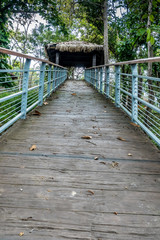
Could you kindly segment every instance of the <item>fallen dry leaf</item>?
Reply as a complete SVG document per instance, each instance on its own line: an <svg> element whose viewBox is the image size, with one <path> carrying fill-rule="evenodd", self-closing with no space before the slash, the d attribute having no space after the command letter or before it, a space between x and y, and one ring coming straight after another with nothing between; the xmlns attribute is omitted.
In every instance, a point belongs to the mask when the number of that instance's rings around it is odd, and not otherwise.
<svg viewBox="0 0 160 240"><path fill-rule="evenodd" d="M118 215L118 213L116 212L113 213L116 215Z"/></svg>
<svg viewBox="0 0 160 240"><path fill-rule="evenodd" d="M36 145L32 145L29 150L32 151L36 149L37 148Z"/></svg>
<svg viewBox="0 0 160 240"><path fill-rule="evenodd" d="M136 127L140 127L141 126L135 123L131 122L130 123L130 124Z"/></svg>
<svg viewBox="0 0 160 240"><path fill-rule="evenodd" d="M76 93L72 93L71 95L76 96L77 94Z"/></svg>
<svg viewBox="0 0 160 240"><path fill-rule="evenodd" d="M96 157L95 156L94 160L98 160L100 158Z"/></svg>
<svg viewBox="0 0 160 240"><path fill-rule="evenodd" d="M42 114L37 110L35 110L32 114L32 115L36 115L40 116Z"/></svg>
<svg viewBox="0 0 160 240"><path fill-rule="evenodd" d="M91 121L99 122L96 120L96 119L91 119Z"/></svg>
<svg viewBox="0 0 160 240"><path fill-rule="evenodd" d="M45 102L42 104L47 105L48 105L48 102Z"/></svg>
<svg viewBox="0 0 160 240"><path fill-rule="evenodd" d="M23 221L29 221L33 219L32 217L29 217L21 219Z"/></svg>
<svg viewBox="0 0 160 240"><path fill-rule="evenodd" d="M128 156L132 156L132 154L130 153L128 153Z"/></svg>
<svg viewBox="0 0 160 240"><path fill-rule="evenodd" d="M90 190L88 190L89 193L93 195L94 195L94 191Z"/></svg>
<svg viewBox="0 0 160 240"><path fill-rule="evenodd" d="M118 162L112 161L112 164L111 164L113 168L118 166L120 164Z"/></svg>
<svg viewBox="0 0 160 240"><path fill-rule="evenodd" d="M19 235L20 237L24 235L24 232L20 232Z"/></svg>
<svg viewBox="0 0 160 240"><path fill-rule="evenodd" d="M92 139L92 136L89 136L85 135L87 136L83 136L80 138L85 139Z"/></svg>
<svg viewBox="0 0 160 240"><path fill-rule="evenodd" d="M125 139L121 137L117 137L118 140L123 141L127 141Z"/></svg>
<svg viewBox="0 0 160 240"><path fill-rule="evenodd" d="M101 161L100 163L106 165L106 162Z"/></svg>

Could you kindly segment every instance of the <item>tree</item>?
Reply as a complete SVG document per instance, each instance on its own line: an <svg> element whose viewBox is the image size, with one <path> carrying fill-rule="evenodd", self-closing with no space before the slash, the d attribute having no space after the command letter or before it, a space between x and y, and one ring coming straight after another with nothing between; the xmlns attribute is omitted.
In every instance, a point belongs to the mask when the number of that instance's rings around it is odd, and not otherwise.
<svg viewBox="0 0 160 240"><path fill-rule="evenodd" d="M108 15L107 17L108 11L108 2L109 1L105 0L104 3L103 17L104 27L104 64L108 64L109 62L109 58L108 43Z"/></svg>

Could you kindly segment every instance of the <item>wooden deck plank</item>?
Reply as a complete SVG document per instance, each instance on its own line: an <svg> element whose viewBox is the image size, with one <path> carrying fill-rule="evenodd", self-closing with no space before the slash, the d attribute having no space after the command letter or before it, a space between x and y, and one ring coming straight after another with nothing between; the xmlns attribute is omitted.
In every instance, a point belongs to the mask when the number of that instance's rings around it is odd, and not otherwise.
<svg viewBox="0 0 160 240"><path fill-rule="evenodd" d="M160 192L160 157L159 152L141 130L132 126L127 116L94 90L82 81L67 81L48 101L49 105L37 108L41 112L41 116L35 116L30 113L26 120L22 120L17 123L1 138L0 151L0 239L7 240L16 240L20 238L19 233L24 232L22 239L35 239L59 240L63 239L104 240L139 240L143 239L151 240L160 239L160 210L159 206ZM84 134L92 136L91 140L81 139ZM36 143L37 149L31 152L29 148ZM123 137L127 141L119 141L118 137ZM129 152L133 156L128 156ZM98 160L93 159L97 156ZM75 96L71 95L76 92Z"/></svg>

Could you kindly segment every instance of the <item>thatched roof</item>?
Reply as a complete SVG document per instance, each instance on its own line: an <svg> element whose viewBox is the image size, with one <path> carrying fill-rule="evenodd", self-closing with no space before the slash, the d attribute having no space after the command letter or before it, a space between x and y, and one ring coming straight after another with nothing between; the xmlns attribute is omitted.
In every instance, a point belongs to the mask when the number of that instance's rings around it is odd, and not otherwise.
<svg viewBox="0 0 160 240"><path fill-rule="evenodd" d="M49 44L46 46L47 50L52 49L57 50L61 52L82 52L87 53L95 51L103 51L103 45L98 45L93 43L89 43L82 41L67 41L69 42L65 42L55 43Z"/></svg>

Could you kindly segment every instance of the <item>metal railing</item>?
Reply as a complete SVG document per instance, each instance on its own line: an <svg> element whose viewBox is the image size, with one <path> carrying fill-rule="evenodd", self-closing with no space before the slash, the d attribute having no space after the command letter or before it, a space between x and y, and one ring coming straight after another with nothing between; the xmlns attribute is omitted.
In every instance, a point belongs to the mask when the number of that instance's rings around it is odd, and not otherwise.
<svg viewBox="0 0 160 240"><path fill-rule="evenodd" d="M144 69L145 64L148 64L148 62L160 64L160 57L155 58L134 60L130 61L111 64L89 68L85 70L85 80L95 88L102 94L111 99L115 103L116 107L120 107L127 113L134 123L140 126L154 141L160 147L160 78L152 77L147 76L147 70L144 71L143 75L139 74L142 64ZM123 72L125 66L128 71Z"/></svg>
<svg viewBox="0 0 160 240"><path fill-rule="evenodd" d="M67 78L67 69L63 67L43 59L35 58L34 57L22 54L2 48L0 48L1 57L0 62L8 55L11 59L13 55L19 58L23 64L23 68L21 70L19 66L20 61L18 59L16 67L8 65L7 69L0 69L0 133L1 133L19 119L25 119L27 113L37 105L42 106L45 98L49 97L51 93L57 89Z"/></svg>

